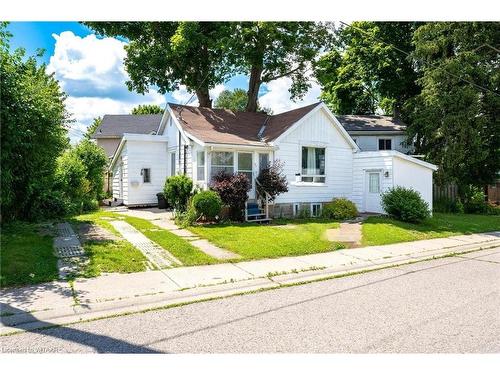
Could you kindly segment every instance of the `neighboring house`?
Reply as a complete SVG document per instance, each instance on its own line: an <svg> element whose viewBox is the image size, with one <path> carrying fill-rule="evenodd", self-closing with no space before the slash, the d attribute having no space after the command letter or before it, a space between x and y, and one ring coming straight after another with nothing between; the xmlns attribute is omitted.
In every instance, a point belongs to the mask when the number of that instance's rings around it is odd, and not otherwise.
<svg viewBox="0 0 500 375"><path fill-rule="evenodd" d="M358 146L363 151L371 151L394 150L407 154L411 154L413 149L405 144L405 136L406 124L389 116L369 115L344 115L342 116L336 115L336 117L343 127L351 136Z"/></svg>
<svg viewBox="0 0 500 375"><path fill-rule="evenodd" d="M269 116L263 113L234 112L222 109L212 109L168 104L154 134L132 134L125 131L110 164L110 171L113 176L113 197L129 206L153 204L157 202L156 193L162 191L166 177L178 174L186 174L201 188L207 188L213 176L221 171L245 173L253 183L249 199L256 199L255 180L260 170L277 158L284 163L284 173L288 181L289 191L279 196L274 205L274 215L292 216L306 209L313 217L319 215L323 204L335 197L345 197L353 201L361 212L382 212L380 192L397 185L415 188L432 208L432 174L438 167L394 150L382 151L362 151L337 119L322 102L311 105L276 115Z"/></svg>
<svg viewBox="0 0 500 375"><path fill-rule="evenodd" d="M124 134L124 133L145 134L152 134L158 129L158 125L161 120L162 116L161 114L149 114L147 115L105 115L102 120L101 123L92 136L92 138L96 140L97 145L101 146L104 150L108 158L111 160ZM104 191L109 191L110 185L110 175L106 173L104 187Z"/></svg>

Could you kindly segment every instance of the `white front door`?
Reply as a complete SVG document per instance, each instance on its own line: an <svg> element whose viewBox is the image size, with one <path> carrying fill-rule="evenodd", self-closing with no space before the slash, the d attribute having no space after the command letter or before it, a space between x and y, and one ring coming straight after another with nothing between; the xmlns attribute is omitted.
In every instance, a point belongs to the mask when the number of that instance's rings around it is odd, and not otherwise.
<svg viewBox="0 0 500 375"><path fill-rule="evenodd" d="M381 171L365 171L365 212L383 213L381 205Z"/></svg>

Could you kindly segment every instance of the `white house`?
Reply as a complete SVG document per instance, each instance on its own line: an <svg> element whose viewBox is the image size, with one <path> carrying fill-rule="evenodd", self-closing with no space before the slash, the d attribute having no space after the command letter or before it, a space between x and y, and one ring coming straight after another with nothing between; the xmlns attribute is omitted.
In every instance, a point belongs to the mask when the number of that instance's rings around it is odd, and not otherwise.
<svg viewBox="0 0 500 375"><path fill-rule="evenodd" d="M124 134L111 162L110 169L113 176L113 197L128 206L153 204L157 201L156 194L162 191L166 177L179 173L188 175L201 188L207 188L212 177L222 170L232 173L238 172L247 174L253 185L249 199L256 199L255 180L260 170L276 159L282 161L288 182L289 191L279 196L273 206L274 215L292 216L305 209L313 216L320 214L322 205L336 197L345 197L353 201L361 212L382 212L380 193L393 186L411 187L419 192L432 208L432 176L437 167L431 164L404 154L396 150L362 151L338 120L322 102L279 114L269 116L263 113L234 112L223 109L214 109L168 104L154 134Z"/></svg>

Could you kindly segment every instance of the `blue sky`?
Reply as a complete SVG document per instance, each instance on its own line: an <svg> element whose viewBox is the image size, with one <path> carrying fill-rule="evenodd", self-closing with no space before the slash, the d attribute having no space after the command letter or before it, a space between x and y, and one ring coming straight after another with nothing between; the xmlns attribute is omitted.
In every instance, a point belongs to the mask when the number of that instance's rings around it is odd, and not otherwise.
<svg viewBox="0 0 500 375"><path fill-rule="evenodd" d="M11 22L7 28L13 35L10 42L11 48L24 47L29 55L34 55L39 48L45 49L45 53L39 61L47 64L47 70L54 73L62 88L68 95L66 106L75 121L71 126L70 137L76 142L94 118L106 114L129 113L132 108L139 104L157 104L164 107L166 101L185 104L192 94L183 87L173 92L162 95L152 88L149 93L142 95L129 91L124 82L129 78L123 66L123 59L126 54L123 48L126 43L114 38L99 38L87 27L77 22ZM291 81L287 78L282 78L261 87L259 100L261 105L278 113L317 101L319 88L315 83L303 101L296 103L290 100L288 91ZM211 90L211 95L214 100L224 89L247 88L248 78L244 75L238 75ZM189 104L197 105L196 99Z"/></svg>

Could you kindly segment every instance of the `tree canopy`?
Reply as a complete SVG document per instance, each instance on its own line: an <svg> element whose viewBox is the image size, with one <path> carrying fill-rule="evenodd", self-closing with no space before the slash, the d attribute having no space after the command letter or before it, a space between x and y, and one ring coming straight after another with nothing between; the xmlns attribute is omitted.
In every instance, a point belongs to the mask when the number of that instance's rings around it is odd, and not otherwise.
<svg viewBox="0 0 500 375"><path fill-rule="evenodd" d="M94 118L93 121L88 127L85 133L84 134L84 139L90 139L102 122L102 117L99 116L99 117Z"/></svg>
<svg viewBox="0 0 500 375"><path fill-rule="evenodd" d="M381 109L385 114L398 116L404 102L418 93L419 89L416 83L418 72L414 69L411 59L400 51L413 51L412 40L413 33L418 25L414 22L354 22L349 26L345 26L336 31L335 48L323 55L315 65L315 74L322 87L321 97L334 113L343 114L372 114Z"/></svg>
<svg viewBox="0 0 500 375"><path fill-rule="evenodd" d="M415 48L413 55L421 77L418 82L422 92L407 102L404 109L409 122L408 135L409 141L415 144L416 152L425 154L428 160L440 166L436 177L439 182L453 182L458 185L460 194L463 198L467 195L470 186L479 186L493 182L500 168L500 56L497 49L490 47L497 45L500 38L500 23L467 22L427 23L416 30L413 37Z"/></svg>
<svg viewBox="0 0 500 375"><path fill-rule="evenodd" d="M196 93L200 106L209 107L213 106L209 95L209 89L227 80L234 71L234 64L229 61L230 57L226 47L227 41L231 36L229 23L221 22L86 22L85 24L92 28L100 34L114 37L121 36L128 39L129 43L126 47L127 56L125 60L125 66L130 78L127 84L130 90L134 90L140 93L145 93L153 86L157 87L160 94L177 90L181 85L185 85L188 91Z"/></svg>
<svg viewBox="0 0 500 375"><path fill-rule="evenodd" d="M163 109L159 106L154 104L147 104L143 105L139 105L133 108L131 112L131 114L135 115L146 114L161 114L163 113Z"/></svg>
<svg viewBox="0 0 500 375"><path fill-rule="evenodd" d="M33 219L41 214L43 203L50 194L55 173L57 156L68 146L67 133L65 126L69 118L64 105L65 96L54 77L47 74L45 65L38 65L35 56L27 57L23 48L11 52L9 48L9 40L11 36L6 30L6 23L0 24L0 108L1 130L1 203L2 220L21 219Z"/></svg>
<svg viewBox="0 0 500 375"><path fill-rule="evenodd" d="M222 108L229 109L235 111L244 111L246 107L248 99L247 92L243 89L238 88L233 90L234 91L226 90L222 91L216 100L215 105L216 108Z"/></svg>

